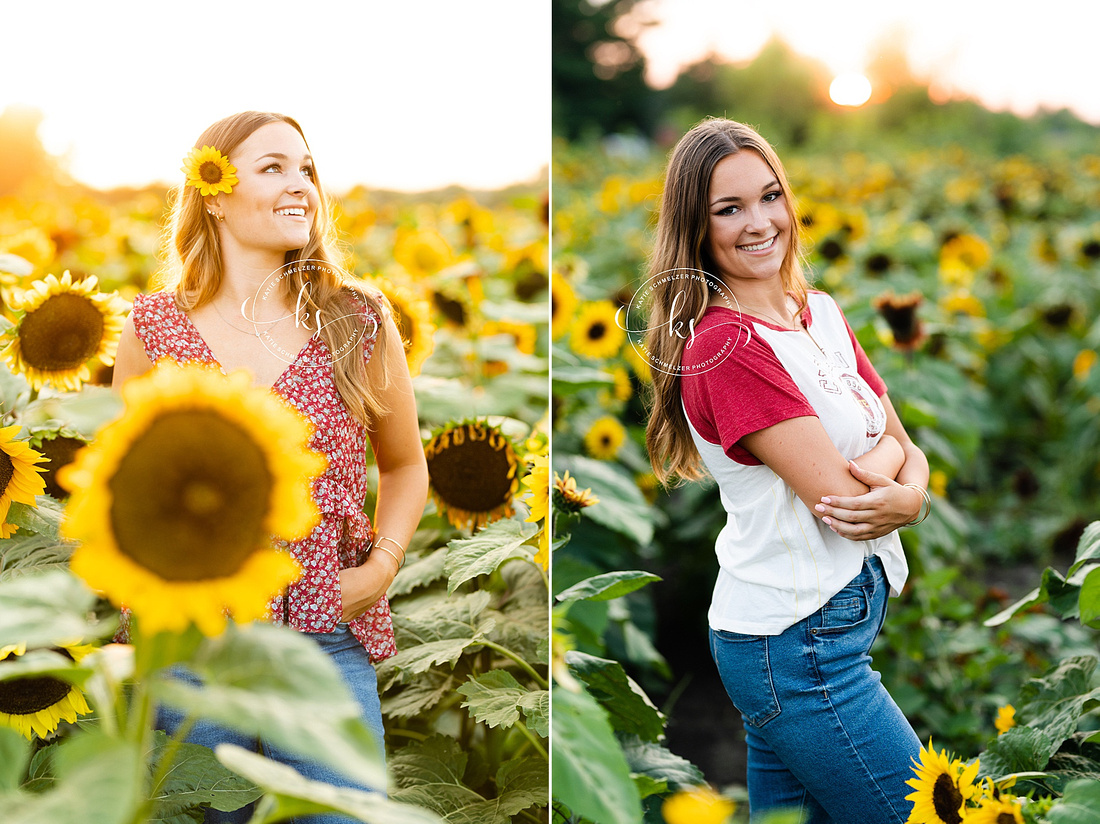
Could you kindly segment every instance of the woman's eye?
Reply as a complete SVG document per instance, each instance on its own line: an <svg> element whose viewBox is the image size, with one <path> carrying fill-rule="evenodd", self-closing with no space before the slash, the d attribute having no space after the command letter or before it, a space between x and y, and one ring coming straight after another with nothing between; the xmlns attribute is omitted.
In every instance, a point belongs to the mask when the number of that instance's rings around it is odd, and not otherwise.
<svg viewBox="0 0 1100 824"><path fill-rule="evenodd" d="M724 208L717 213L720 216L729 216L735 214L739 207L731 205Z"/></svg>
<svg viewBox="0 0 1100 824"><path fill-rule="evenodd" d="M272 164L262 170L263 172L278 171L280 170L278 164Z"/></svg>
<svg viewBox="0 0 1100 824"><path fill-rule="evenodd" d="M764 197L764 202L772 202L780 198L783 192L777 190L772 192L767 193Z"/></svg>
<svg viewBox="0 0 1100 824"><path fill-rule="evenodd" d="M302 169L303 174L312 179L314 174L313 167L307 166Z"/></svg>

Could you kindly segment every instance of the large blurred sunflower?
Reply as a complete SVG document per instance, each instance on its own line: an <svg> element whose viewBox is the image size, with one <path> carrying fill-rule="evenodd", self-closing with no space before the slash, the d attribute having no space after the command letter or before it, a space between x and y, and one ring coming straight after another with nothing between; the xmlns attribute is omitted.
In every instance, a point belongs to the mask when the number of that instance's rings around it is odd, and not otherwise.
<svg viewBox="0 0 1100 824"><path fill-rule="evenodd" d="M110 366L113 362L128 305L114 294L99 292L97 278L91 277L75 282L66 270L60 279L50 273L44 280L35 281L24 293L12 297L11 308L24 313L18 324L0 337L0 345L5 345L0 355L14 371L23 375L36 391L48 383L65 390L78 391L83 383L91 378L87 363L93 357Z"/></svg>
<svg viewBox="0 0 1100 824"><path fill-rule="evenodd" d="M35 505L37 495L43 494L45 487L45 481L39 473L45 472L45 467L35 465L45 461L45 457L33 450L26 441L14 440L22 428L17 424L0 429L0 538L9 538L18 528L6 522L12 502L17 502Z"/></svg>
<svg viewBox="0 0 1100 824"><path fill-rule="evenodd" d="M616 322L616 306L610 301L603 300L586 303L582 306L571 327L570 346L576 353L589 358L597 359L608 358L618 353L626 339L626 332Z"/></svg>
<svg viewBox="0 0 1100 824"><path fill-rule="evenodd" d="M229 194L239 181L236 175L236 168L230 164L229 159L214 147L210 146L194 147L184 159L184 165L181 169L187 176L186 185L196 187L202 196L217 195L220 191Z"/></svg>
<svg viewBox="0 0 1100 824"><path fill-rule="evenodd" d="M310 492L310 483L325 467L324 457L307 449L311 428L307 421L266 390L252 386L246 372L225 375L205 367L165 365L123 387L127 411L61 472L59 480L72 494L62 534L81 543L72 556L72 571L117 604L129 607L150 635L162 630L180 631L193 621L205 635L223 631L226 609L241 621L262 617L271 597L298 576L298 566L291 556L272 548L272 536L294 541L307 535L320 518Z"/></svg>
<svg viewBox="0 0 1100 824"><path fill-rule="evenodd" d="M399 263L407 272L415 277L422 277L434 274L456 262L457 257L447 240L435 229L425 227L413 228L400 225L396 230L392 254L395 261Z"/></svg>
<svg viewBox="0 0 1100 824"><path fill-rule="evenodd" d="M418 375L424 363L433 351L436 327L431 320L431 304L413 289L384 278L372 278L371 283L385 295L394 311L394 320L402 339L406 359L411 377Z"/></svg>
<svg viewBox="0 0 1100 824"><path fill-rule="evenodd" d="M55 731L62 720L72 723L80 716L91 712L81 691L67 682L50 676L29 676L0 680L0 726L12 727L30 740L35 735L44 737ZM53 650L77 662L93 649L89 645L68 644ZM13 662L26 653L26 646L0 646L0 667Z"/></svg>
<svg viewBox="0 0 1100 824"><path fill-rule="evenodd" d="M513 515L512 500L518 488L518 461L511 441L498 429L482 420L449 425L433 436L424 449L430 478L432 497L451 523L460 528L480 528L496 520Z"/></svg>
<svg viewBox="0 0 1100 824"><path fill-rule="evenodd" d="M916 777L905 782L915 790L905 798L914 803L908 822L912 824L961 824L964 820L966 802L976 794L979 788L973 783L980 765L977 759L971 766L966 766L958 759L952 760L945 749L937 754L930 741L927 750L922 746L919 756L921 761L913 767Z"/></svg>
<svg viewBox="0 0 1100 824"><path fill-rule="evenodd" d="M685 790L681 790L666 798L662 805L661 811L666 824L724 824L736 810L736 803L720 795L709 787L701 786Z"/></svg>

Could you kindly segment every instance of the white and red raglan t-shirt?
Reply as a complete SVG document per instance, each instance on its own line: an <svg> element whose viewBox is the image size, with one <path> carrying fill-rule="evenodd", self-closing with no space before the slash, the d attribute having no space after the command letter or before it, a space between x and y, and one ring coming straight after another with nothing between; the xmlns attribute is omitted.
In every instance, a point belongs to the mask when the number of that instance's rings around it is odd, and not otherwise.
<svg viewBox="0 0 1100 824"><path fill-rule="evenodd" d="M720 568L708 616L711 628L752 635L776 635L819 609L859 573L866 556L880 556L894 596L900 591L909 573L897 531L873 541L857 542L839 536L816 518L783 479L742 447L741 437L793 417L818 416L828 437L846 460L859 457L878 443L885 429L886 413L879 398L887 388L870 363L834 300L823 292L811 291L802 318L807 331L789 331L721 306L707 309L682 357L681 386L683 404L694 441L704 463L717 482L728 519L715 544Z"/></svg>

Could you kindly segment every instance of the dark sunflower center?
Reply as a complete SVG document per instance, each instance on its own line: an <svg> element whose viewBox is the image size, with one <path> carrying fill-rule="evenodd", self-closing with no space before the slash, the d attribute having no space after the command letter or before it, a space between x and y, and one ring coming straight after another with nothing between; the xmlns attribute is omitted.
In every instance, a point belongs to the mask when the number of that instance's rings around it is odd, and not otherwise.
<svg viewBox="0 0 1100 824"><path fill-rule="evenodd" d="M1016 824L1016 817L1010 813L1003 812L997 815L996 824Z"/></svg>
<svg viewBox="0 0 1100 824"><path fill-rule="evenodd" d="M2 450L0 450L0 495L4 494L14 474L14 463L10 456Z"/></svg>
<svg viewBox="0 0 1100 824"><path fill-rule="evenodd" d="M1091 259L1100 258L1100 240L1092 240L1085 243L1082 248L1082 251L1085 256Z"/></svg>
<svg viewBox="0 0 1100 824"><path fill-rule="evenodd" d="M48 460L42 464L48 470L43 475L46 493L58 499L67 498L69 493L57 483L56 476L58 470L72 462L76 454L85 444L82 440L65 436L59 436L43 442L37 449Z"/></svg>
<svg viewBox="0 0 1100 824"><path fill-rule="evenodd" d="M163 414L131 445L108 484L112 496L111 523L119 549L132 560L166 580L198 580L226 577L238 571L247 558L268 541L263 526L271 497L273 479L264 454L251 433L211 410L180 410Z"/></svg>
<svg viewBox="0 0 1100 824"><path fill-rule="evenodd" d="M953 780L946 774L942 774L937 777L933 788L932 797L933 807L938 817L946 824L959 824L963 820L959 813L963 800L961 793Z"/></svg>
<svg viewBox="0 0 1100 824"><path fill-rule="evenodd" d="M203 181L209 184L216 184L222 180L223 174L221 167L217 164L211 161L206 161L199 167L199 175Z"/></svg>
<svg viewBox="0 0 1100 824"><path fill-rule="evenodd" d="M476 513L487 512L508 503L512 481L509 475L513 460L509 457L507 445L498 439L496 448L491 442L486 430L468 426L452 433L451 446L436 451L435 455L427 461L432 483L438 495L449 505L458 509ZM453 437L457 433L462 433L461 444Z"/></svg>
<svg viewBox="0 0 1100 824"><path fill-rule="evenodd" d="M52 706L64 699L72 689L71 685L61 680L45 676L0 680L0 712L12 715L29 715ZM0 661L0 666L18 660L16 656L10 656ZM72 660L71 655L65 650L56 650Z"/></svg>
<svg viewBox="0 0 1100 824"><path fill-rule="evenodd" d="M600 341L607 335L607 327L605 323L601 321L598 321L591 324L587 330L587 338L592 341Z"/></svg>
<svg viewBox="0 0 1100 824"><path fill-rule="evenodd" d="M38 370L52 372L78 368L95 355L99 348L104 332L104 316L87 297L70 292L51 296L42 305L25 316L19 326L20 350L25 361Z"/></svg>

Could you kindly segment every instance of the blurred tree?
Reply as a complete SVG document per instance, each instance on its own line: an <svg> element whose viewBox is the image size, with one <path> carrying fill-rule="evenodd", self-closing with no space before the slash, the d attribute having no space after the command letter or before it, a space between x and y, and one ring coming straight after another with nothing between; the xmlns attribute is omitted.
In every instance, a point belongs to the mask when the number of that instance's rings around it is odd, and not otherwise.
<svg viewBox="0 0 1100 824"><path fill-rule="evenodd" d="M662 94L664 108L676 129L682 130L707 115L726 116L758 127L769 140L781 145L801 146L808 140L815 113L827 105L829 74L822 64L797 54L781 38L773 37L750 63L738 67L712 54L682 70L673 85Z"/></svg>
<svg viewBox="0 0 1100 824"><path fill-rule="evenodd" d="M652 91L644 81L645 58L634 42L638 21L634 19L634 32L626 19L640 0L610 0L602 3L591 0L552 0L552 119L554 132L571 140L581 136L628 132L648 134L652 131Z"/></svg>
<svg viewBox="0 0 1100 824"><path fill-rule="evenodd" d="M44 148L38 135L38 128L43 118L41 111L31 107L16 105L5 108L0 117L0 196L13 194L23 188L24 184L53 176L54 161Z"/></svg>

